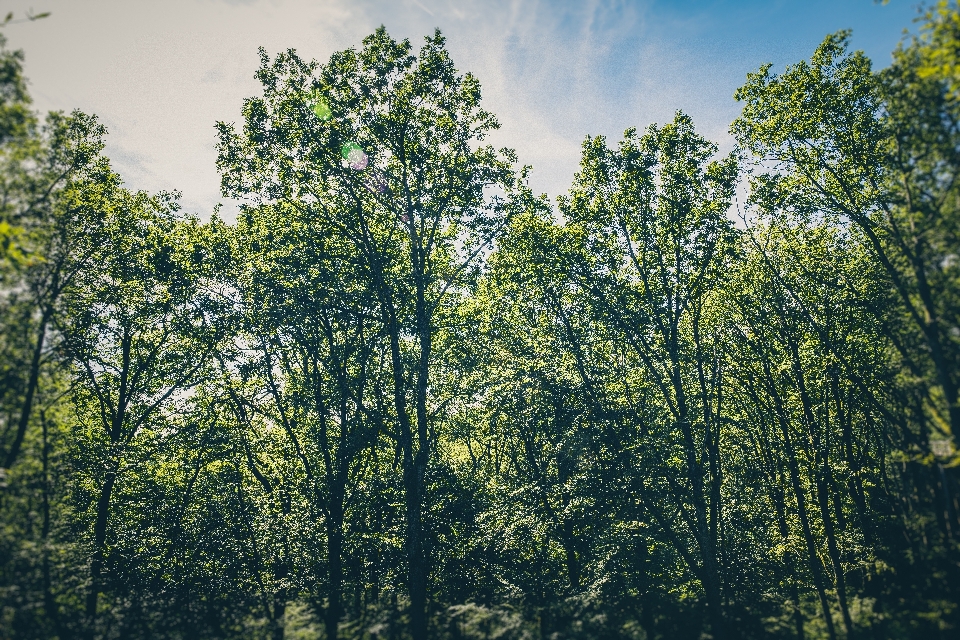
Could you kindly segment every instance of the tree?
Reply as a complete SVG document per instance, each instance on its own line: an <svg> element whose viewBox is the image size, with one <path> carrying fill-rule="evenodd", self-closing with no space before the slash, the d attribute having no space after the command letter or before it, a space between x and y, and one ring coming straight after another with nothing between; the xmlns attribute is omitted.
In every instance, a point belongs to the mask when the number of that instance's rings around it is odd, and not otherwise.
<svg viewBox="0 0 960 640"><path fill-rule="evenodd" d="M196 223L178 219L176 202L169 197L127 192L119 187L108 188L97 209L104 227L94 267L77 274L77 283L58 301L57 328L62 337L59 348L71 366L78 406L78 437L86 450L87 475L95 499L88 517L93 521L90 548L90 585L85 603L89 635L94 634L104 569L109 560L111 502L117 483L122 481L129 452L142 430L156 425L171 398L197 384L198 375L219 340L215 297L203 294L204 247Z"/></svg>
<svg viewBox="0 0 960 640"><path fill-rule="evenodd" d="M264 52L258 76L264 86L264 96L246 101L244 134L239 136L230 125L220 124L220 159L225 194L265 203L279 202L322 220L348 243L362 262L366 277L365 288L373 294L388 345L394 423L392 433L402 453L411 622L413 638L427 637L426 598L430 559L423 543L424 477L436 444L436 399L431 397L431 374L438 361L435 338L448 306L454 304L513 209L519 208L525 192L512 171L513 152L477 145L497 124L492 115L480 109L480 87L473 75L458 75L438 33L427 39L418 56L411 55L409 41L395 42L382 28L365 40L363 50L339 52L324 67L301 61L293 51L278 56L272 64Z"/></svg>
<svg viewBox="0 0 960 640"><path fill-rule="evenodd" d="M22 234L21 246L16 250L22 257L16 285L11 282L11 310L19 308L21 328L28 327L34 331L30 346L30 356L16 431L4 458L4 466L9 469L15 463L32 415L48 333L59 297L89 265L97 247L99 222L95 203L104 192L114 188L117 179L102 156L104 129L95 119L80 112L76 112L67 117L57 113L51 113L37 140L30 142L28 155L10 158L30 168L19 172L18 180L7 184L7 206L15 211L15 219Z"/></svg>
<svg viewBox="0 0 960 640"><path fill-rule="evenodd" d="M717 147L696 134L689 116L678 114L674 122L661 128L653 126L640 139L629 129L617 153L607 149L603 138L587 139L582 166L568 200L560 204L571 223L582 232L586 263L572 274L572 281L590 301L595 315L618 344L614 349L632 354L628 362L641 369L643 378L655 391L657 402L631 408L669 447L668 451L645 450L643 456L663 457L652 465L655 476L641 482L654 482L671 498L685 525L678 531L642 487L644 506L671 535L673 542L703 586L714 638L726 636L722 607L721 490L723 479L720 450L723 413L721 405L722 381L717 365L717 348L707 330L711 310L708 296L723 272L733 242L732 229L726 215L737 176L737 166L733 156L711 163ZM629 380L632 374L626 369L618 374Z"/></svg>
<svg viewBox="0 0 960 640"><path fill-rule="evenodd" d="M228 382L227 390L241 429L250 429L253 421L263 419L285 434L300 468L301 484L285 488L302 494L316 514L321 514L326 538L326 625L327 638L336 638L342 614L345 511L356 484L362 481L367 461L360 455L379 446L380 433L390 415L382 406L382 373L385 350L384 331L376 312L376 300L365 285L364 268L335 228L292 207L268 206L248 209L237 226L237 255L243 260L235 286L238 290L245 319L236 356L223 366L245 371L246 384L234 391ZM270 495L284 478L266 479L251 454L247 461L264 491ZM281 572L288 575L290 567L284 566Z"/></svg>
<svg viewBox="0 0 960 640"><path fill-rule="evenodd" d="M957 240L957 112L942 81L919 74L921 48L917 42L896 52L893 66L875 74L863 53L846 54L847 32L829 35L810 60L790 67L782 76L770 75L769 65L761 68L735 96L745 102L743 114L731 128L741 146L768 162L777 163L782 170L757 176L757 187L789 207L848 219L885 272L899 299L899 310L922 339L925 353L920 357L932 387L927 405L948 439L960 426L960 404L957 360L960 346L952 328L958 325L953 253ZM904 353L913 360L920 354Z"/></svg>
<svg viewBox="0 0 960 640"><path fill-rule="evenodd" d="M91 115L53 113L42 122L30 111L18 55L0 50L0 457L9 461L0 478L0 639L125 638L563 639L953 637L960 622L960 490L954 432L960 412L957 197L956 3L937 5L879 73L839 33L779 76L762 66L737 93L745 109L732 128L740 147L724 157L681 111L667 124L628 130L615 149L602 137L587 137L569 194L556 204L531 194L513 153L484 145L497 120L481 108L478 81L456 70L438 32L418 52L379 29L358 48L336 53L324 64L303 61L293 50L260 58L261 95L245 101L242 125L217 124L223 192L244 199L235 224L183 215L175 195L128 191L104 157L104 130ZM744 177L748 198L733 198Z"/></svg>

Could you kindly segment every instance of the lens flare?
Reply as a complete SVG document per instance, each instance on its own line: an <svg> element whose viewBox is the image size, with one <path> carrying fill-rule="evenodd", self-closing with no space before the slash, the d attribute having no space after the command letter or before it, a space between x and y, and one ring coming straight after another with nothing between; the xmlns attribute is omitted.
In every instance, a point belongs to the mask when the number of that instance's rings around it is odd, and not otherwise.
<svg viewBox="0 0 960 640"><path fill-rule="evenodd" d="M332 111L327 101L318 90L314 89L310 94L310 99L309 103L316 116L322 121L328 121L332 116Z"/></svg>
<svg viewBox="0 0 960 640"><path fill-rule="evenodd" d="M341 147L341 155L349 167L356 170L360 170L365 169L368 163L368 156L358 144L354 142L348 142Z"/></svg>
<svg viewBox="0 0 960 640"><path fill-rule="evenodd" d="M368 156L361 150L354 150L348 156L347 160L350 167L355 170L361 170L366 168L368 163Z"/></svg>
<svg viewBox="0 0 960 640"><path fill-rule="evenodd" d="M356 143L351 141L344 144L341 149L341 155L345 160L349 160L351 153L355 153L357 151L363 152L362 148Z"/></svg>
<svg viewBox="0 0 960 640"><path fill-rule="evenodd" d="M321 99L313 104L313 111L320 120L325 121L329 120L332 116L332 112L329 106L325 100Z"/></svg>
<svg viewBox="0 0 960 640"><path fill-rule="evenodd" d="M370 175L366 182L367 188L374 193L386 193L388 189L388 184L383 174L378 171L374 171Z"/></svg>

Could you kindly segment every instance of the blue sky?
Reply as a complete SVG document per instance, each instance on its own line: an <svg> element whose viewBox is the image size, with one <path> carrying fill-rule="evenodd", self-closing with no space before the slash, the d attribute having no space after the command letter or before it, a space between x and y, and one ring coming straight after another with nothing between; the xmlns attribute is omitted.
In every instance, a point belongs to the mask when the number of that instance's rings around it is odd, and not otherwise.
<svg viewBox="0 0 960 640"><path fill-rule="evenodd" d="M417 47L423 36L441 27L458 68L476 73L483 87L485 107L497 114L503 126L492 142L517 149L521 162L533 165L532 187L553 197L565 191L577 167L581 140L588 134L618 138L625 128L669 120L678 108L691 114L703 134L729 149L728 125L739 111L732 95L748 73L768 61L778 70L809 55L828 32L852 28L854 48L863 49L880 66L885 66L904 29L912 27L919 3L895 0L883 6L870 0L671 1L453 0L34 0L3 3L10 11L53 11L47 20L5 26L10 46L26 50L26 69L38 109L80 109L97 114L110 130L107 152L131 189L180 189L186 209L205 217L222 198L215 166L214 121L238 121L243 98L256 94L257 46L275 52L292 46L306 57L324 60L334 51L355 45L381 23L395 38L409 37Z"/></svg>

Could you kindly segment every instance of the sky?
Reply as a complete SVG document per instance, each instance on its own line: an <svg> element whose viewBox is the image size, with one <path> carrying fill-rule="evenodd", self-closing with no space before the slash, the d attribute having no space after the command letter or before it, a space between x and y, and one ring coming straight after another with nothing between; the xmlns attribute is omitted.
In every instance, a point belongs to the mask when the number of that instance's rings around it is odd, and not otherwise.
<svg viewBox="0 0 960 640"><path fill-rule="evenodd" d="M273 54L292 47L303 57L325 62L333 52L355 46L382 24L395 39L409 38L416 49L435 28L442 29L457 68L474 73L482 83L484 108L496 114L502 126L490 142L515 148L522 164L532 165L531 187L552 197L565 193L578 166L581 143L586 135L605 135L614 145L625 129L670 121L678 109L690 114L701 133L728 150L733 146L727 129L740 110L732 95L748 73L769 62L776 71L809 56L826 34L842 29L852 29L852 48L864 50L878 68L889 64L890 54L918 14L918 1L831 0L158 0L17 0L0 4L1 12L51 11L50 18L5 25L8 47L26 51L25 73L38 111L79 109L96 114L108 129L107 154L130 189L181 191L184 210L206 218L220 202L228 219L236 206L220 194L216 168L215 121L239 122L244 98L257 95L258 46Z"/></svg>

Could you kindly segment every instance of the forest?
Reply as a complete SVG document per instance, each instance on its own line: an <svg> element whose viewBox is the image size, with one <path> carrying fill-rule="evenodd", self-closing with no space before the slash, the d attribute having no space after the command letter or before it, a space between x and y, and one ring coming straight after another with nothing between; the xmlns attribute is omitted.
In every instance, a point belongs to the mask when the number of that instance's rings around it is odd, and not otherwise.
<svg viewBox="0 0 960 640"><path fill-rule="evenodd" d="M729 128L736 146L726 155L680 110L670 122L625 131L620 141L587 135L568 193L555 201L530 189L531 166L487 141L499 121L482 107L480 80L457 69L439 30L416 46L382 29L322 63L260 49L259 94L244 101L241 123L215 123L222 195L242 201L235 222L214 212L185 213L175 193L131 191L107 160L105 128L92 113L35 112L23 76L23 51L0 50L0 639L222 638L388 640L738 639L948 639L960 633L960 263L960 5L946 0L926 9L883 68L849 46L850 32L829 34L810 56L781 70L759 65L734 94L742 111Z"/></svg>

